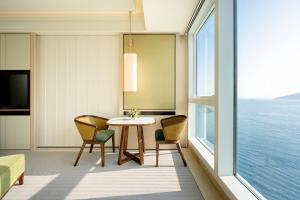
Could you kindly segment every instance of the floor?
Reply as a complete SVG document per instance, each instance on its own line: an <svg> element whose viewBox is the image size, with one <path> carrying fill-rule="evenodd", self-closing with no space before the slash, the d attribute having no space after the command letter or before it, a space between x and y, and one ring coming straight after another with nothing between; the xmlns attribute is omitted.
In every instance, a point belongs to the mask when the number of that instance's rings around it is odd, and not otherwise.
<svg viewBox="0 0 300 200"><path fill-rule="evenodd" d="M131 161L120 166L116 164L117 158L117 153L106 153L106 167L100 167L99 151L91 154L84 152L76 168L73 164L78 152L37 152L15 151L7 151L1 150L0 156L18 153L24 153L26 158L25 184L21 186L17 185L11 188L3 200L32 199L42 200L43 199L104 199L111 200L115 199L122 200L149 200L153 200L157 199L166 200L170 199L175 200L204 200L193 177L188 167L184 167L181 159L177 151L161 151L159 167L155 167L155 151L146 151L145 158L145 163L142 167Z"/></svg>

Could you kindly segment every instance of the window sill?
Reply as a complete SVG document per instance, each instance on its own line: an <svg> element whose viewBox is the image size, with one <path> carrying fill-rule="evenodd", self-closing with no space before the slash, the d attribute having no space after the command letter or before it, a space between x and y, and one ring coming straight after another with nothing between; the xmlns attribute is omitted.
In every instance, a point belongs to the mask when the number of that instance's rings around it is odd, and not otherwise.
<svg viewBox="0 0 300 200"><path fill-rule="evenodd" d="M253 200L257 200L258 198L247 189L235 176L221 176L220 178L221 182L231 194L230 196L234 196L235 199L242 199Z"/></svg>
<svg viewBox="0 0 300 200"><path fill-rule="evenodd" d="M221 188L227 195L230 199L242 199L253 200L257 200L258 198L252 193L234 176L218 176L214 170L214 155L200 142L195 138L189 138L189 144L191 148L197 156L200 161L204 164L210 173L211 174L208 174L216 184L220 186L220 190ZM263 197L260 199L264 199Z"/></svg>
<svg viewBox="0 0 300 200"><path fill-rule="evenodd" d="M196 151L194 151L203 162L204 164L208 165L207 167L213 170L214 170L214 156L199 140L195 138L189 138L189 142L191 146L192 145L194 150ZM201 155L198 155L199 154Z"/></svg>

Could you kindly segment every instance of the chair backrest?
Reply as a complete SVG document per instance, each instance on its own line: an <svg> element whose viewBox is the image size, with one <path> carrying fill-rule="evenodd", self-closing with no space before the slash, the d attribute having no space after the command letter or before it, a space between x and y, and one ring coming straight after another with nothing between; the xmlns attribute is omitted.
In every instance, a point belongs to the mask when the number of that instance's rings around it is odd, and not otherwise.
<svg viewBox="0 0 300 200"><path fill-rule="evenodd" d="M83 116L79 116L74 119L76 126L83 140L93 140L95 136L97 130L100 130L107 129L107 123L106 123L108 119L103 118L101 117L89 115L81 115Z"/></svg>
<svg viewBox="0 0 300 200"><path fill-rule="evenodd" d="M161 124L162 126L165 139L165 140L172 141L176 141L180 139L182 135L186 125L187 121L187 117L184 115L177 115L175 116L169 117L161 120Z"/></svg>
<svg viewBox="0 0 300 200"><path fill-rule="evenodd" d="M107 123L108 119L97 116L89 115L84 116L87 117L89 120L89 122L97 127L97 130L104 130L108 128L108 127Z"/></svg>

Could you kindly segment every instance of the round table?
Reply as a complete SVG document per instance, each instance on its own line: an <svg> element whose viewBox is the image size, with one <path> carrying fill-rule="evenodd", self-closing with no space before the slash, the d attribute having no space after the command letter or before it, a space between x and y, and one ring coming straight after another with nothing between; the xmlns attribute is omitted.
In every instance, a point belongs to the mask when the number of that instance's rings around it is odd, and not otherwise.
<svg viewBox="0 0 300 200"><path fill-rule="evenodd" d="M111 118L107 123L108 125L113 126L122 126L122 130L121 135L119 150L118 164L120 165L131 160L133 160L139 164L142 165L144 164L144 152L145 150L144 143L143 126L154 124L155 124L155 119L152 117L138 117L136 118L122 117ZM137 127L138 149L139 153L137 153L133 154L127 151L128 139L128 134L129 126L135 126ZM127 156L125 157L127 158L122 158L123 155Z"/></svg>

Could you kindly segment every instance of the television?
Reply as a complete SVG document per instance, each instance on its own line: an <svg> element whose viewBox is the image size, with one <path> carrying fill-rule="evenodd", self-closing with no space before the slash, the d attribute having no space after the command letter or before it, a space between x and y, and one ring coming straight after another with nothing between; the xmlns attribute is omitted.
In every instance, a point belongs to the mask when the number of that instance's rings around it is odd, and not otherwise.
<svg viewBox="0 0 300 200"><path fill-rule="evenodd" d="M30 104L30 71L28 70L0 70L0 114L29 114Z"/></svg>

